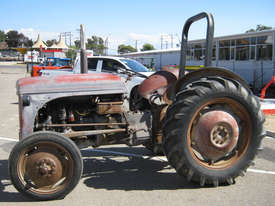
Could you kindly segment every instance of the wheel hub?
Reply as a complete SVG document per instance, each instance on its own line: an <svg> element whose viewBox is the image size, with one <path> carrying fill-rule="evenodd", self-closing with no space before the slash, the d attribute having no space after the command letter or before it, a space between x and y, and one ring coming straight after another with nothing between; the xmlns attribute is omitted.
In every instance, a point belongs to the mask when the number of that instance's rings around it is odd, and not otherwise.
<svg viewBox="0 0 275 206"><path fill-rule="evenodd" d="M50 176L56 172L55 170L56 166L54 161L52 159L46 158L47 159L42 159L35 163L37 165L36 168L37 168L40 175L43 176Z"/></svg>
<svg viewBox="0 0 275 206"><path fill-rule="evenodd" d="M232 137L232 128L230 124L223 122L221 122L214 126L210 132L210 141L213 145L214 147L221 148L225 147L230 145Z"/></svg>
<svg viewBox="0 0 275 206"><path fill-rule="evenodd" d="M52 185L59 181L62 177L63 172L62 165L62 164L59 158L55 155L51 153L45 152L37 152L35 153L30 155L27 159L26 171L27 175L32 182L37 186L40 187Z"/></svg>
<svg viewBox="0 0 275 206"><path fill-rule="evenodd" d="M239 129L238 124L236 120L230 113L223 111L216 110L207 112L200 117L197 124L195 128L195 136L192 143L193 143L194 147L205 159L214 161L224 156L233 150L237 143L239 134Z"/></svg>

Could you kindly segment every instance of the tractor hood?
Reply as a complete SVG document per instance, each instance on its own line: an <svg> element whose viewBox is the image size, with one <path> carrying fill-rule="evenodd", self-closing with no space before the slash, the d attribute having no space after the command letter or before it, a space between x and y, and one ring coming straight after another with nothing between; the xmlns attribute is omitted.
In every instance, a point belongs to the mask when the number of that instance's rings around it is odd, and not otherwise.
<svg viewBox="0 0 275 206"><path fill-rule="evenodd" d="M126 93L127 90L124 83L120 77L112 74L100 73L96 74L95 73L91 74L77 74L56 76L46 77L31 77L19 79L16 86L17 88L17 95L32 94L58 93L71 92L92 92L92 94L103 94Z"/></svg>

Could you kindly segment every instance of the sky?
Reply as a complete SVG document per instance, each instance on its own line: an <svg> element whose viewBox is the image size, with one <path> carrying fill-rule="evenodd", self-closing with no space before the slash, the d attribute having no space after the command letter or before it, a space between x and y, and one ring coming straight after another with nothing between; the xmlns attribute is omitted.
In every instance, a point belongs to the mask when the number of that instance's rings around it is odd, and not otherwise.
<svg viewBox="0 0 275 206"><path fill-rule="evenodd" d="M80 24L84 24L87 39L94 35L101 36L104 40L108 39L109 53L115 53L119 44L125 44L140 48L146 43L154 45L156 49L160 49L161 45L161 36L163 36L163 48L175 47L181 38L182 29L186 20L190 17L203 11L212 13L214 17L215 27L215 31L214 36L222 36L242 33L261 24L275 28L275 0L232 0L228 1L220 0L133 0L71 0L49 0L45 1L37 0L0 0L0 29L6 32L10 30L16 30L35 41L39 32L43 41L51 39L58 39L61 32L72 32L72 41L79 39L79 32ZM193 24L190 29L189 39L199 39L204 38L206 30L206 21L202 20ZM171 40L173 36L173 45Z"/></svg>

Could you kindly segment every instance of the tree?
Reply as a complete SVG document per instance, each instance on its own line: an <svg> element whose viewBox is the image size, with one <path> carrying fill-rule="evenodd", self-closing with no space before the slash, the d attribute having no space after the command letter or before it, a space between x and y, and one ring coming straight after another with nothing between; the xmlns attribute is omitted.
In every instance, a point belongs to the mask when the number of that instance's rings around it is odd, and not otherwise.
<svg viewBox="0 0 275 206"><path fill-rule="evenodd" d="M24 36L22 33L18 33L18 31L14 30L12 30L7 33L6 34L6 41L9 47L24 47L24 46L28 47L32 46L33 42L29 38Z"/></svg>
<svg viewBox="0 0 275 206"><path fill-rule="evenodd" d="M54 44L58 44L57 43L56 39L51 39L53 40L47 40L46 43L48 47L50 47Z"/></svg>
<svg viewBox="0 0 275 206"><path fill-rule="evenodd" d="M75 40L74 43L76 48L80 49L80 40Z"/></svg>
<svg viewBox="0 0 275 206"><path fill-rule="evenodd" d="M72 48L70 48L65 54L67 58L71 58L72 59L72 63L76 57L77 54L76 49Z"/></svg>
<svg viewBox="0 0 275 206"><path fill-rule="evenodd" d="M147 43L145 44L144 44L142 49L140 50L143 51L155 50L154 46L148 43Z"/></svg>
<svg viewBox="0 0 275 206"><path fill-rule="evenodd" d="M86 48L87 49L93 50L94 54L97 55L103 55L106 48L104 44L104 40L100 37L94 35L91 39L89 38L87 39Z"/></svg>
<svg viewBox="0 0 275 206"><path fill-rule="evenodd" d="M13 30L12 30L6 33L6 40L9 47L17 47L19 43L19 35L17 31Z"/></svg>
<svg viewBox="0 0 275 206"><path fill-rule="evenodd" d="M3 30L2 32L0 29L0 42L2 42L6 40L6 36Z"/></svg>
<svg viewBox="0 0 275 206"><path fill-rule="evenodd" d="M259 25L256 26L256 29L253 29L253 28L246 31L246 33L253 32L261 31L266 30L270 30L273 28L268 26L267 26L259 24Z"/></svg>
<svg viewBox="0 0 275 206"><path fill-rule="evenodd" d="M34 44L32 40L30 39L28 39L25 44L25 46L30 47L32 47L33 43Z"/></svg>
<svg viewBox="0 0 275 206"><path fill-rule="evenodd" d="M137 50L136 49L129 45L126 45L122 44L118 46L118 53L120 54L133 52L137 52Z"/></svg>
<svg viewBox="0 0 275 206"><path fill-rule="evenodd" d="M21 33L19 33L18 36L18 46L20 46L25 47L23 46L27 47L31 47L33 45L33 41L29 39L29 38L25 36Z"/></svg>

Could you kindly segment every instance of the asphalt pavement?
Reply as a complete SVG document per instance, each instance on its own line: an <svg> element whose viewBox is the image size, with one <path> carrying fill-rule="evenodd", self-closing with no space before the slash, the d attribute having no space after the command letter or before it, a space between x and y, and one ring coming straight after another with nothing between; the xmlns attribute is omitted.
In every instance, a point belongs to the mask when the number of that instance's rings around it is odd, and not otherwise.
<svg viewBox="0 0 275 206"><path fill-rule="evenodd" d="M1 128L0 133L0 205L24 205L28 206L35 205L56 205L60 206L89 205L128 205L134 206L147 205L171 206L176 205L207 205L205 206L236 205L248 206L255 205L275 205L275 139L271 137L264 138L262 145L263 149L259 154L255 160L255 166L249 168L245 176L237 178L236 184L230 186L210 187L201 187L195 184L190 183L176 174L174 169L169 166L165 157L159 156L153 157L150 152L141 146L129 148L123 145L111 146L95 149L86 149L81 151L84 162L84 171L80 182L74 190L62 200L49 201L45 202L35 202L21 195L12 185L8 173L8 157L11 150L16 143L18 138L18 124L17 97L15 91L15 84L17 79L28 76L25 72L26 67L23 65L0 65L0 124ZM275 122L273 118L269 118L266 126L271 133L275 131L272 129Z"/></svg>

